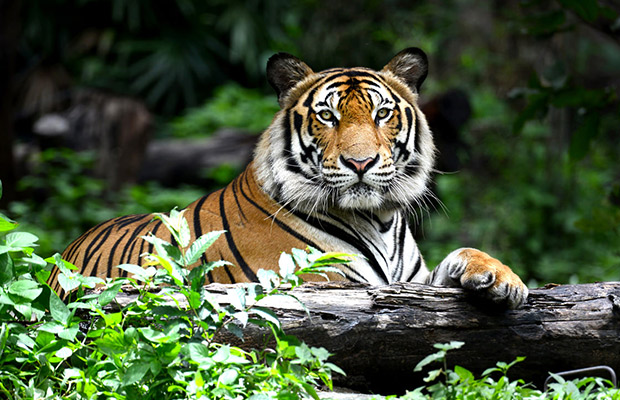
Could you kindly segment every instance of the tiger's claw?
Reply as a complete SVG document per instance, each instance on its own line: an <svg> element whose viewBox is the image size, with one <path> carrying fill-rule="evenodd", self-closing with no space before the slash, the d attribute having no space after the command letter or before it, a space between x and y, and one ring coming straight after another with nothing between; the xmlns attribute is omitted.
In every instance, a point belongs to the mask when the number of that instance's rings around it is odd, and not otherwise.
<svg viewBox="0 0 620 400"><path fill-rule="evenodd" d="M497 303L504 303L511 309L516 309L525 303L528 295L528 290L526 286L521 280L510 268L488 254L476 249L463 248L454 251L447 256L438 267L431 284L438 284L448 286L459 286L472 291L477 292Z"/></svg>

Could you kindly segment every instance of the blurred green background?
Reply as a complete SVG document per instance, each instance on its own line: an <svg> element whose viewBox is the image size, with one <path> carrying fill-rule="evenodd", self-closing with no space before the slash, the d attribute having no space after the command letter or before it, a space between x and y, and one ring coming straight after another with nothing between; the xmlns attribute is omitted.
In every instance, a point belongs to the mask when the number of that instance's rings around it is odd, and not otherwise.
<svg viewBox="0 0 620 400"><path fill-rule="evenodd" d="M426 51L430 60L430 74L422 89L422 104L456 88L470 100L472 116L455 137L442 138L440 149L450 156L448 172L436 174L436 192L443 203L419 212L416 233L428 264L433 267L453 248L464 246L480 247L514 268L532 286L555 283L620 280L620 101L620 5L615 1L575 0L539 1L487 1L463 0L430 1L372 0L353 2L308 0L298 1L183 0L160 2L144 0L1 0L0 43L2 113L0 117L0 173L4 185L3 212L40 237L42 255L62 250L73 238L100 221L124 213L163 211L182 206L233 178L240 168L226 164L202 172L209 184L165 186L155 182L143 182L110 192L105 181L85 173L93 168L97 154L41 145L41 138L33 134L33 127L40 116L74 107L65 97L77 89L132 99L149 109L152 140L205 138L226 127L256 135L268 125L278 105L263 73L267 59L278 50L296 54L316 70L337 66L366 66L379 69L400 49L414 45Z"/></svg>

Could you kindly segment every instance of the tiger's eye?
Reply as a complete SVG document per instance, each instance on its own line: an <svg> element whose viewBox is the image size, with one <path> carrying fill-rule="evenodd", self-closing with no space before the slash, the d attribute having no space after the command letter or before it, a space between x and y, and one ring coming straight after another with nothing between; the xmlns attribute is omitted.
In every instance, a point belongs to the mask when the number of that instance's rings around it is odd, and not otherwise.
<svg viewBox="0 0 620 400"><path fill-rule="evenodd" d="M332 112L328 110L324 110L320 112L320 117L324 120L328 121L332 119L334 116Z"/></svg>
<svg viewBox="0 0 620 400"><path fill-rule="evenodd" d="M379 118L383 118L387 117L389 113L389 109L387 108L382 108L378 110L376 116Z"/></svg>

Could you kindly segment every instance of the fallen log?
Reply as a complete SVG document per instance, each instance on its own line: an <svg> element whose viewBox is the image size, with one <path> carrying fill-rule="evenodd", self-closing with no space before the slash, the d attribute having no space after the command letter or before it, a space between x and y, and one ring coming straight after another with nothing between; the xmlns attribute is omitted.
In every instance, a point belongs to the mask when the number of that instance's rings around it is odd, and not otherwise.
<svg viewBox="0 0 620 400"><path fill-rule="evenodd" d="M400 283L379 287L343 282L319 284L306 284L293 290L293 294L307 306L308 314L296 300L279 297L265 300L260 304L271 307L279 317L285 332L295 335L310 345L324 347L334 354L330 360L345 370L348 376L336 383L359 390L380 393L394 393L419 386L426 373L413 373L414 366L427 355L436 351L432 345L456 340L465 342L463 348L448 353L448 364L462 366L478 374L500 361L510 362L519 356L525 356L526 360L512 367L510 375L541 386L548 373L604 364L620 372L620 282L554 286L531 290L527 304L519 310L506 310L495 307L460 289L432 287L420 284ZM251 325L245 332L244 343L234 343L246 348L262 348L269 333ZM224 302L229 285L212 284L208 288ZM117 300L122 304L133 296L122 293ZM232 335L224 339L235 341Z"/></svg>

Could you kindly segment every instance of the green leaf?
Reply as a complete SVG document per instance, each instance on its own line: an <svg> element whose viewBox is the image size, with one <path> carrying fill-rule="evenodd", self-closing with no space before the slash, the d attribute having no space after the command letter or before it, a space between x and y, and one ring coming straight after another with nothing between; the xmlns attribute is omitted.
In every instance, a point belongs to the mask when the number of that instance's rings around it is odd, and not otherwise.
<svg viewBox="0 0 620 400"><path fill-rule="evenodd" d="M311 349L312 355L321 361L325 361L326 360L330 357L331 353L326 349L322 347L312 347Z"/></svg>
<svg viewBox="0 0 620 400"><path fill-rule="evenodd" d="M320 400L320 398L316 392L315 388L311 385L309 383L305 382L301 381L303 382L300 382L302 386L309 395L315 400Z"/></svg>
<svg viewBox="0 0 620 400"><path fill-rule="evenodd" d="M105 334L102 338L95 340L95 344L101 352L109 356L112 356L116 354L122 354L126 353L129 349L127 347L123 337L123 334L117 331L107 330Z"/></svg>
<svg viewBox="0 0 620 400"><path fill-rule="evenodd" d="M61 254L57 253L50 257L46 258L45 261L51 264L55 264L61 271L62 272L66 274L70 274L72 270L73 271L77 271L79 269L74 265L72 264L67 261L63 260Z"/></svg>
<svg viewBox="0 0 620 400"><path fill-rule="evenodd" d="M312 353L308 345L304 343L301 343L301 345L296 347L295 349L295 353L298 359L301 363L306 363L312 361L313 359Z"/></svg>
<svg viewBox="0 0 620 400"><path fill-rule="evenodd" d="M236 287L227 290L228 297L231 303L236 310L243 310L246 308L246 304L245 289L242 287Z"/></svg>
<svg viewBox="0 0 620 400"><path fill-rule="evenodd" d="M250 311L251 314L254 314L267 321L275 325L279 329L281 329L280 321L274 311L270 309L264 307L260 307L256 306L258 307L253 307Z"/></svg>
<svg viewBox="0 0 620 400"><path fill-rule="evenodd" d="M258 394L254 394L247 399L249 400L272 400L272 397L266 394L260 393Z"/></svg>
<svg viewBox="0 0 620 400"><path fill-rule="evenodd" d="M158 254L149 254L146 258L151 265L159 265L167 272L169 277L171 277L176 285L181 286L183 285L183 271L173 259L169 257L169 250L173 250L180 258L180 253L178 249L169 246L165 249L158 249L158 243L162 240L153 236L150 237L144 236L144 239L154 244Z"/></svg>
<svg viewBox="0 0 620 400"><path fill-rule="evenodd" d="M279 264L279 273L282 278L287 279L289 276L294 274L296 267L295 263L291 255L285 253L281 253L279 259L278 266Z"/></svg>
<svg viewBox="0 0 620 400"><path fill-rule="evenodd" d="M239 375L238 371L237 370L232 368L227 368L229 369L224 370L218 379L218 384L229 386L235 383Z"/></svg>
<svg viewBox="0 0 620 400"><path fill-rule="evenodd" d="M64 325L60 323L55 321L53 321L45 323L38 327L38 330L41 331L48 332L53 334L57 334L61 332L65 329Z"/></svg>
<svg viewBox="0 0 620 400"><path fill-rule="evenodd" d="M221 363L226 362L230 356L230 346L228 345L222 345L216 352L213 356L212 358L214 362Z"/></svg>
<svg viewBox="0 0 620 400"><path fill-rule="evenodd" d="M465 343L460 341L452 341L450 342L445 344L439 343L433 345L433 348L434 347L441 350L446 351L457 349L461 348Z"/></svg>
<svg viewBox="0 0 620 400"><path fill-rule="evenodd" d="M3 359L3 355L9 335L10 330L10 326L4 323L0 325L0 360Z"/></svg>
<svg viewBox="0 0 620 400"><path fill-rule="evenodd" d="M162 213L156 213L154 217L161 220L177 242L182 248L188 247L191 235L187 221L183 215L186 210L178 211L176 208L170 211L169 216ZM158 254L163 255L163 252Z"/></svg>
<svg viewBox="0 0 620 400"><path fill-rule="evenodd" d="M74 341L79 331L79 323L75 322L77 323L73 323L68 327L59 332L58 335L61 338L70 341Z"/></svg>
<svg viewBox="0 0 620 400"><path fill-rule="evenodd" d="M247 297L250 301L254 301L259 300L264 297L265 293L262 286L259 284L253 283L249 283L246 288L247 292Z"/></svg>
<svg viewBox="0 0 620 400"><path fill-rule="evenodd" d="M154 275L154 271L152 269L144 268L140 266L133 264L122 264L117 266L117 268L121 269L128 272L128 273L132 274L135 279L143 282L148 280Z"/></svg>
<svg viewBox="0 0 620 400"><path fill-rule="evenodd" d="M18 296L31 302L39 296L43 290L37 282L31 280L27 280L19 280L14 282L9 286L8 291L11 294Z"/></svg>
<svg viewBox="0 0 620 400"><path fill-rule="evenodd" d="M66 347L63 347L57 351L55 355L60 358L63 359L65 359L69 357L73 354L73 352L70 348Z"/></svg>
<svg viewBox="0 0 620 400"><path fill-rule="evenodd" d="M32 338L24 333L21 333L17 335L17 346L18 346L29 351L31 351L37 344ZM13 340L13 338L10 339Z"/></svg>
<svg viewBox="0 0 620 400"><path fill-rule="evenodd" d="M473 374L468 370L460 366L456 365L454 368L454 372L458 375L461 381L464 382L472 381L475 379Z"/></svg>
<svg viewBox="0 0 620 400"><path fill-rule="evenodd" d="M141 238L153 245L156 253L162 255L167 255L170 250L174 249L178 250L178 248L174 246L170 243L162 239L151 234L144 236Z"/></svg>
<svg viewBox="0 0 620 400"><path fill-rule="evenodd" d="M558 0L561 5L566 8L574 12L583 19L588 22L593 22L597 19L599 12L599 6L596 0Z"/></svg>
<svg viewBox="0 0 620 400"><path fill-rule="evenodd" d="M51 315L54 320L66 326L71 318L72 313L68 307L64 303L56 293L51 293L50 296L49 306Z"/></svg>
<svg viewBox="0 0 620 400"><path fill-rule="evenodd" d="M324 367L328 368L332 371L337 373L343 376L346 376L346 372L336 365L328 362L324 364Z"/></svg>
<svg viewBox="0 0 620 400"><path fill-rule="evenodd" d="M598 136L601 117L598 112L593 111L585 115L582 122L573 134L571 138L569 151L570 159L573 161L578 161L584 158L589 151L591 140Z"/></svg>
<svg viewBox="0 0 620 400"><path fill-rule="evenodd" d="M202 254L226 231L214 231L203 235L196 239L189 248L186 253L185 257L187 265L191 265L198 261Z"/></svg>
<svg viewBox="0 0 620 400"><path fill-rule="evenodd" d="M419 362L418 363L414 369L414 372L418 372L422 370L425 366L439 360L443 360L445 356L445 352L441 351L441 352L434 353L427 356Z"/></svg>
<svg viewBox="0 0 620 400"><path fill-rule="evenodd" d="M233 314L233 315L241 324L241 325L245 327L246 326L249 319L249 313L245 311L240 311Z"/></svg>
<svg viewBox="0 0 620 400"><path fill-rule="evenodd" d="M191 269L189 273L188 278L189 282L191 282L191 286L192 290L197 291L204 285L208 272L209 272L218 267L226 265L233 265L229 262L220 260L218 261L208 262L204 264L199 265Z"/></svg>
<svg viewBox="0 0 620 400"><path fill-rule="evenodd" d="M75 275L75 274L68 275L64 273L61 272L59 276L58 277L58 281L63 290L68 293L72 291L76 288L80 286L80 281Z"/></svg>
<svg viewBox="0 0 620 400"><path fill-rule="evenodd" d="M187 220L183 217L181 215L179 225L179 243L182 248L186 248L189 244L191 239L191 234Z"/></svg>
<svg viewBox="0 0 620 400"><path fill-rule="evenodd" d="M336 264L345 264L350 263L352 258L360 257L355 254L336 252L328 252L324 253L317 257L313 255L314 256L309 257L312 263L312 267L324 266Z"/></svg>
<svg viewBox="0 0 620 400"><path fill-rule="evenodd" d="M16 311L17 311L22 314L25 320L30 320L32 317L32 313L33 309L30 303L26 304L15 304L14 306Z"/></svg>
<svg viewBox="0 0 620 400"><path fill-rule="evenodd" d="M309 267L309 263L308 256L309 258L309 253L301 249L294 248L291 250L292 256L295 262L299 267L301 269Z"/></svg>
<svg viewBox="0 0 620 400"><path fill-rule="evenodd" d="M117 281L102 292L98 297L98 301L101 306L105 306L111 302L117 295L120 290L121 286L126 282L124 281Z"/></svg>
<svg viewBox="0 0 620 400"><path fill-rule="evenodd" d="M105 314L104 316L104 320L107 327L112 327L117 325L121 322L123 317L123 313L121 312L116 312L118 313L113 313Z"/></svg>
<svg viewBox="0 0 620 400"><path fill-rule="evenodd" d="M211 352L207 346L201 343L188 343L183 349L185 354L189 355L190 359L199 364L214 363L211 356Z"/></svg>
<svg viewBox="0 0 620 400"><path fill-rule="evenodd" d="M233 323L226 325L226 329L240 339L243 339L243 331L237 324Z"/></svg>
<svg viewBox="0 0 620 400"><path fill-rule="evenodd" d="M123 377L122 386L128 386L138 382L146 375L150 368L150 364L148 363L139 362L131 365L126 371Z"/></svg>
<svg viewBox="0 0 620 400"><path fill-rule="evenodd" d="M0 232L4 232L9 231L14 229L18 226L17 222L14 221L5 216L4 214L0 213Z"/></svg>
<svg viewBox="0 0 620 400"><path fill-rule="evenodd" d="M24 232L14 232L6 235L5 241L7 246L13 248L18 249L36 246L36 242L38 241L38 237L32 233Z"/></svg>
<svg viewBox="0 0 620 400"><path fill-rule="evenodd" d="M14 263L12 259L8 253L2 253L0 256L0 285L3 285L15 278L15 274Z"/></svg>
<svg viewBox="0 0 620 400"><path fill-rule="evenodd" d="M257 273L257 277L260 284L266 292L270 292L279 282L279 277L277 273L273 270L269 270L259 269Z"/></svg>
<svg viewBox="0 0 620 400"><path fill-rule="evenodd" d="M31 350L36 346L36 342L30 337L23 333L21 333L17 335L17 340L18 338L17 344L18 346L27 350Z"/></svg>
<svg viewBox="0 0 620 400"><path fill-rule="evenodd" d="M139 328L139 332L144 336L144 338L152 342L159 343L165 343L175 341L178 336L178 333L173 331L173 332L164 333L148 327L144 328ZM178 325L176 329L178 330Z"/></svg>
<svg viewBox="0 0 620 400"><path fill-rule="evenodd" d="M187 291L186 289L182 289L181 291L186 297L188 301L189 306L194 309L198 309L202 303L202 298L200 292L196 291Z"/></svg>
<svg viewBox="0 0 620 400"><path fill-rule="evenodd" d="M27 263L31 265L34 265L39 267L44 268L47 266L47 262L41 257L36 254L33 253L26 257L23 257L22 260Z"/></svg>
<svg viewBox="0 0 620 400"><path fill-rule="evenodd" d="M431 382L435 380L443 371L440 369L435 370L429 371L428 375L423 380L426 382Z"/></svg>
<svg viewBox="0 0 620 400"><path fill-rule="evenodd" d="M130 344L135 342L138 338L138 330L134 327L130 327L125 330L124 335L124 339L127 344Z"/></svg>

